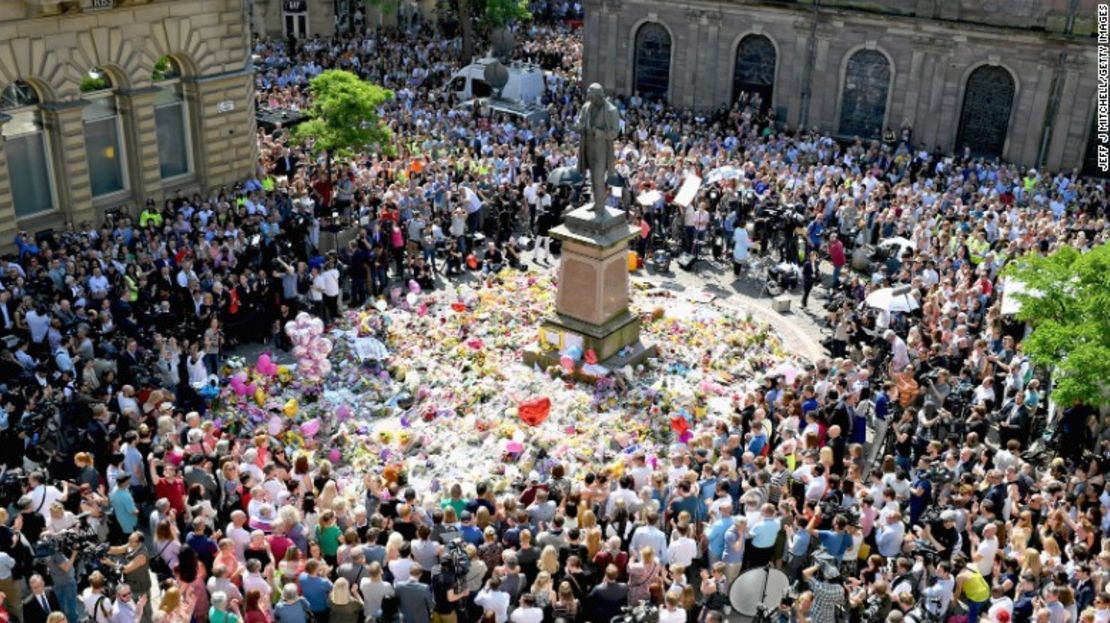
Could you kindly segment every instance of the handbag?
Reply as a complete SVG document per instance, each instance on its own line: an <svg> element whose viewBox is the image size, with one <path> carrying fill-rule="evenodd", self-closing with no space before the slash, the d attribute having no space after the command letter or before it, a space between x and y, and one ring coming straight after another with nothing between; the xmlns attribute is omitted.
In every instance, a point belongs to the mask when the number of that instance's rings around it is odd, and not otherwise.
<svg viewBox="0 0 1110 623"><path fill-rule="evenodd" d="M170 541L163 546L156 556L151 559L149 563L150 570L158 577L159 582L173 577L173 572L169 565L164 559L162 555L172 541Z"/></svg>

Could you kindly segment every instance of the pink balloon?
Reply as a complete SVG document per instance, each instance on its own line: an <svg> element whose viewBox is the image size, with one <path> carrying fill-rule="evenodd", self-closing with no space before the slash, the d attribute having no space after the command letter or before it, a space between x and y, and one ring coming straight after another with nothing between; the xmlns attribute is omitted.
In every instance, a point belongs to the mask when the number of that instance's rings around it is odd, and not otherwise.
<svg viewBox="0 0 1110 623"><path fill-rule="evenodd" d="M421 287L418 282L414 280L409 280L408 285L409 291L414 294L419 294L421 291Z"/></svg>
<svg viewBox="0 0 1110 623"><path fill-rule="evenodd" d="M302 435L307 438L313 438L318 433L321 426L321 421L317 418L313 418L299 426Z"/></svg>
<svg viewBox="0 0 1110 623"><path fill-rule="evenodd" d="M339 461L341 457L340 451L336 448L332 448L328 453L328 458L333 464Z"/></svg>
<svg viewBox="0 0 1110 623"><path fill-rule="evenodd" d="M281 419L275 415L270 418L267 429L270 435L275 436L279 434L283 430L284 424Z"/></svg>
<svg viewBox="0 0 1110 623"><path fill-rule="evenodd" d="M244 389L245 390L243 395L249 395L253 396L257 389L256 385L253 383L245 386Z"/></svg>
<svg viewBox="0 0 1110 623"><path fill-rule="evenodd" d="M295 346L292 350L292 354L296 359L300 360L306 357L309 351L305 346Z"/></svg>
<svg viewBox="0 0 1110 623"><path fill-rule="evenodd" d="M575 364L574 359L569 356L564 354L560 356L560 363L563 368L568 372L573 372L575 368Z"/></svg>

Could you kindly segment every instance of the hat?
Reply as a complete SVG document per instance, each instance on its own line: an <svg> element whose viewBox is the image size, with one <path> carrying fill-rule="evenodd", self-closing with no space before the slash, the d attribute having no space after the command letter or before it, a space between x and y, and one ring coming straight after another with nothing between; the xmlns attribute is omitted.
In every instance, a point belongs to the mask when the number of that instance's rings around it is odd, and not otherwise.
<svg viewBox="0 0 1110 623"><path fill-rule="evenodd" d="M942 521L957 521L957 513L953 510L947 510L942 512L940 516Z"/></svg>
<svg viewBox="0 0 1110 623"><path fill-rule="evenodd" d="M467 521L471 521L473 517L471 512L467 510L464 510L461 514L460 519L461 517L461 521L465 522Z"/></svg>

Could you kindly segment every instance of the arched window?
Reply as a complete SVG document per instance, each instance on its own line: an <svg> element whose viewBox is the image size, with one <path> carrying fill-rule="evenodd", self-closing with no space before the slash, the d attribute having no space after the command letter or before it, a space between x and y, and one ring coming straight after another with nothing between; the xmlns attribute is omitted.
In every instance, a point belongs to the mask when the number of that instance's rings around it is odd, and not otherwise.
<svg viewBox="0 0 1110 623"><path fill-rule="evenodd" d="M155 67L153 81L159 90L154 101L155 123L158 145L161 178L165 179L188 174L191 170L191 145L186 102L183 94L180 68L172 58L168 56L162 58Z"/></svg>
<svg viewBox="0 0 1110 623"><path fill-rule="evenodd" d="M634 89L643 99L666 99L669 86L671 50L671 37L666 28L658 23L650 22L641 26L636 35L635 46Z"/></svg>
<svg viewBox="0 0 1110 623"><path fill-rule="evenodd" d="M984 65L973 71L967 80L957 136L957 151L962 152L967 148L973 157L993 158L1002 156L1007 135L1015 91L1015 83L1009 71L998 65Z"/></svg>
<svg viewBox="0 0 1110 623"><path fill-rule="evenodd" d="M15 213L18 218L51 210L56 207L48 143L39 108L39 98L34 88L26 82L20 81L7 85L0 94L0 112L11 119L2 125L2 133Z"/></svg>
<svg viewBox="0 0 1110 623"><path fill-rule="evenodd" d="M770 39L762 35L749 35L742 40L737 47L734 71L732 101L736 101L741 93L758 94L761 100L761 111L765 111L771 104L774 85L777 56L774 46Z"/></svg>
<svg viewBox="0 0 1110 623"><path fill-rule="evenodd" d="M1098 161L1098 150L1100 143L1098 139L1097 124L1097 116L1091 120L1081 174L1084 176L1104 178L1110 177L1110 174L1102 170Z"/></svg>
<svg viewBox="0 0 1110 623"><path fill-rule="evenodd" d="M839 134L843 136L859 137L865 139L880 139L884 127L891 75L890 65L885 55L878 51L864 49L856 52L848 60L841 99Z"/></svg>
<svg viewBox="0 0 1110 623"><path fill-rule="evenodd" d="M126 170L121 142L120 118L113 86L109 77L104 71L93 69L81 82L82 97L88 102L82 111L91 193L94 198L120 192L127 189Z"/></svg>

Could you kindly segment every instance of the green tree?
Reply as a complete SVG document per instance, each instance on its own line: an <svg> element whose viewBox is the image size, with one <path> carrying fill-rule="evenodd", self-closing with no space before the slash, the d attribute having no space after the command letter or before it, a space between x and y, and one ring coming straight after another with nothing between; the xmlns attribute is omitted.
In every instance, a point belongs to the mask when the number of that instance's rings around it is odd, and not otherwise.
<svg viewBox="0 0 1110 623"><path fill-rule="evenodd" d="M313 152L327 151L327 168L330 173L333 157L353 155L379 146L387 151L391 148L392 131L380 120L378 109L395 95L391 90L363 81L355 74L342 70L327 70L310 80L310 89L313 99L312 105L307 112L309 120L295 127L292 133L296 139L304 141L311 140Z"/></svg>
<svg viewBox="0 0 1110 623"><path fill-rule="evenodd" d="M1029 255L1017 259L1004 273L1023 284L1025 292L1015 295L1021 306L1016 318L1030 324L1032 332L1023 342L1023 348L1033 362L1053 370L1055 383L1053 390L1054 398L1059 405L1068 406L1077 401L1095 407L1105 404L1110 396L1110 313L1110 242L1083 253L1073 247L1064 247L1047 256Z"/></svg>

